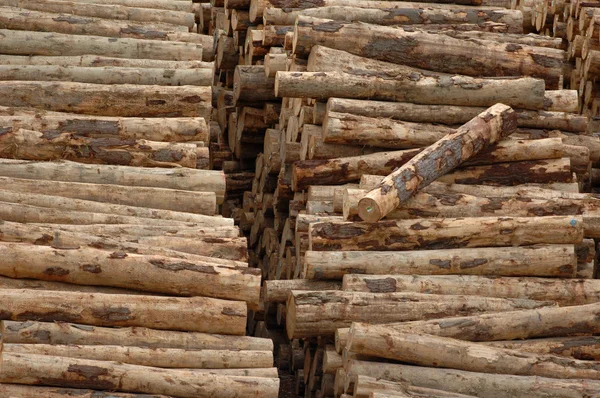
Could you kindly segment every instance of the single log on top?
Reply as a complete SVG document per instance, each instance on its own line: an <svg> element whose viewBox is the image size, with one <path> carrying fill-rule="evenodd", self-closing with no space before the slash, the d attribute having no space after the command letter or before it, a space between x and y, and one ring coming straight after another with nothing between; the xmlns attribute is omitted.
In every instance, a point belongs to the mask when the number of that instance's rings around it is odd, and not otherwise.
<svg viewBox="0 0 600 398"><path fill-rule="evenodd" d="M369 222L377 221L414 195L421 189L475 155L489 145L494 143L509 135L516 129L517 123L516 113L509 107L498 103L462 126L453 134L447 135L420 153L404 165L384 179L378 187L368 193L359 203L359 214L362 219Z"/></svg>
<svg viewBox="0 0 600 398"><path fill-rule="evenodd" d="M109 294L96 294L60 291L18 290L0 290L0 317L4 320L19 320L62 321L104 326L141 326L160 329L233 334L240 335L245 333L247 308L246 303L238 301L230 301L204 297L182 298L155 296Z"/></svg>

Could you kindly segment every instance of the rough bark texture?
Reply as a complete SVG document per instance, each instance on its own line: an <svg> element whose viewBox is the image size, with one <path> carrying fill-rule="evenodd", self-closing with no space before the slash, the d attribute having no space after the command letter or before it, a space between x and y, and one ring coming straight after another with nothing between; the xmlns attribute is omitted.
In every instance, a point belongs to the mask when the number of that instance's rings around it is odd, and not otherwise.
<svg viewBox="0 0 600 398"><path fill-rule="evenodd" d="M484 149L489 145L493 144L512 133L516 128L516 115L510 107L499 104L490 108L459 128L456 132L440 139L434 144L424 150L404 165L384 179L378 187L368 193L359 203L359 215L364 221L373 222L384 217L399 205L413 196L421 189L442 175L446 174Z"/></svg>

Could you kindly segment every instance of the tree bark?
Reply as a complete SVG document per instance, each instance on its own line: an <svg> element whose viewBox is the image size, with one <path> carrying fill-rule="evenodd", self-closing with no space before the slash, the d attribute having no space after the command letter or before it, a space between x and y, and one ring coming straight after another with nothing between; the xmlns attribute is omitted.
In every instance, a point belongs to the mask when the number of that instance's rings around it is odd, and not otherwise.
<svg viewBox="0 0 600 398"><path fill-rule="evenodd" d="M266 76L264 71L265 67L261 65L249 66L238 65L235 69L234 76L234 84L233 88L234 94L234 102L247 103L255 103L261 101L273 101L277 99L274 93L275 79Z"/></svg>
<svg viewBox="0 0 600 398"><path fill-rule="evenodd" d="M493 312L513 311L517 309L539 308L554 304L550 302L514 299L503 299L472 296L419 294L415 293L360 293L337 291L291 291L286 306L286 328L289 339L317 336L333 336L337 328L348 327L354 322L367 322L375 324L395 322L402 322L427 319Z"/></svg>
<svg viewBox="0 0 600 398"><path fill-rule="evenodd" d="M186 61L203 60L203 49L201 45L194 43L175 42L126 38L113 38L97 36L85 36L54 33L23 31L0 29L0 34L3 39L3 53L7 55L67 56L95 55L96 56L179 61Z"/></svg>
<svg viewBox="0 0 600 398"><path fill-rule="evenodd" d="M207 350L190 350L171 348L128 347L120 345L61 345L39 344L3 344L3 352L9 352L13 354L27 354L106 361L114 361L129 364L161 368L220 369L268 368L273 366L273 351Z"/></svg>
<svg viewBox="0 0 600 398"><path fill-rule="evenodd" d="M35 180L6 177L0 177L0 184L3 188L12 192L35 196L50 193L63 198L70 198L77 201L85 201L85 206L90 206L92 201L109 204L111 214L118 214L117 207L124 206L123 210L131 211L135 207L137 212L134 216L145 216L142 214L162 214L158 209L170 212L197 214L214 215L216 208L216 195L212 192L199 192L149 187L125 186L119 186L104 184L68 182L45 180ZM94 207L85 207L97 213L101 206L97 203ZM222 221L226 224L232 225L224 219L219 220L218 224L223 225ZM148 208L147 212L141 209Z"/></svg>
<svg viewBox="0 0 600 398"><path fill-rule="evenodd" d="M566 53L562 50L485 41L470 41L455 39L446 35L421 32L410 32L397 28L358 23L348 23L316 18L299 16L294 32L294 54L304 53L310 50L313 45L318 44L350 52L357 55L434 71L472 76L527 76L538 77L545 80L549 87L557 87L559 77L569 70L566 62ZM391 51L387 43L391 40L395 43Z"/></svg>
<svg viewBox="0 0 600 398"><path fill-rule="evenodd" d="M600 338L597 336L583 336L579 337L562 337L539 339L508 341L487 342L481 343L490 346L532 353L555 355L569 357L582 360L588 360L597 361L600 357Z"/></svg>
<svg viewBox="0 0 600 398"><path fill-rule="evenodd" d="M483 276L469 276L391 275L372 276L366 275L345 275L343 281L343 291L349 291L379 293L408 292L459 295L472 295L488 297L513 298L554 301L563 306L588 304L600 301L600 281L580 279L514 278L490 278Z"/></svg>
<svg viewBox="0 0 600 398"><path fill-rule="evenodd" d="M483 345L450 338L430 335L394 332L384 338L360 335L351 329L347 346L351 352L391 359L422 366L441 367L470 371L479 371L487 373L550 377L565 379L600 379L600 372L594 362L562 358L558 356L531 354ZM454 355L439 355L443 352L452 352Z"/></svg>
<svg viewBox="0 0 600 398"><path fill-rule="evenodd" d="M64 345L103 346L118 345L128 347L166 348L190 350L208 350L273 351L273 340L247 336L235 336L189 332L183 332L149 329L141 327L119 328L100 327L58 322L42 322L32 321L18 322L5 320L0 322L0 329L2 333L4 343L11 344L41 344Z"/></svg>
<svg viewBox="0 0 600 398"><path fill-rule="evenodd" d="M577 263L574 246L566 245L550 245L546 246L464 249L390 252L358 251L309 251L305 252L306 272L306 279L341 279L344 275L352 273L382 275L390 274L411 275L469 275L516 276L574 277Z"/></svg>
<svg viewBox="0 0 600 398"><path fill-rule="evenodd" d="M129 392L152 393L163 393L167 395L222 398L236 396L246 396L277 397L279 385L279 379L220 375L214 375L188 370L151 368L114 362L66 358L28 354L16 354L3 352L0 359L3 371L0 380L5 383L38 384L50 384L61 387L92 388L103 390L117 390Z"/></svg>
<svg viewBox="0 0 600 398"><path fill-rule="evenodd" d="M412 197L421 189L440 177L454 169L477 154L488 146L511 134L516 128L516 115L512 109L502 104L493 106L462 126L453 133L443 137L385 178L380 185L368 193L359 203L359 217L368 222L374 222L384 217L397 207Z"/></svg>
<svg viewBox="0 0 600 398"><path fill-rule="evenodd" d="M347 368L349 375L356 374L362 374L386 380L401 382L407 382L412 385L426 388L441 389L464 394L475 394L480 397L487 398L511 398L517 396L525 396L537 398L551 397L572 398L583 398L595 394L600 386L598 381L586 379L561 379L530 376L519 376L472 372L450 369L434 368L387 363L351 360Z"/></svg>
<svg viewBox="0 0 600 398"><path fill-rule="evenodd" d="M265 303L274 302L286 302L291 291L310 291L333 290L341 290L341 283L332 281L317 281L302 279L292 279L288 280L271 280L265 281L263 292L263 300Z"/></svg>
<svg viewBox="0 0 600 398"><path fill-rule="evenodd" d="M63 398L71 396L75 396L81 398L168 398L167 396L154 394L150 395L145 394L143 395L126 393L104 392L95 390L75 389L68 389L57 387L42 387L26 385L8 384L0 384L0 393L8 397L31 398L45 397L46 398Z"/></svg>
<svg viewBox="0 0 600 398"><path fill-rule="evenodd" d="M0 265L0 275L16 278L28 278L41 280L65 282L81 285L90 285L115 287L180 296L201 296L243 301L247 302L250 307L258 308L260 292L260 270L244 267L228 267L208 262L183 261L166 257L130 254L90 249L65 250L57 249L47 246L35 246L27 244L0 244L0 251L6 260Z"/></svg>
<svg viewBox="0 0 600 398"><path fill-rule="evenodd" d="M345 223L331 222L311 224L309 232L309 249L314 251L379 250L391 251L398 250L464 248L484 247L523 246L538 244L579 244L583 238L583 224L581 216L555 216L553 217L500 217L423 219L417 220L383 221L376 223Z"/></svg>
<svg viewBox="0 0 600 398"><path fill-rule="evenodd" d="M449 125L455 125L464 124L486 109L482 107L468 106L434 105L424 105L409 103L378 101L336 98L329 98L327 105L327 112L347 113L362 116L393 119L417 123L439 123ZM536 111L516 109L517 117L517 126L522 127L558 130L572 132L584 132L587 128L587 117L571 113L551 112L540 110ZM323 48L319 46L315 48Z"/></svg>
<svg viewBox="0 0 600 398"><path fill-rule="evenodd" d="M7 290L0 290L2 301L0 305L0 315L3 320L27 320L75 322L101 326L141 326L159 329L192 331L209 333L244 334L246 321L246 303L201 297L185 298L133 295L99 294L29 290Z"/></svg>
<svg viewBox="0 0 600 398"><path fill-rule="evenodd" d="M206 62L195 60L182 61L149 59L121 58L90 55L72 56L33 56L11 55L0 55L0 63L3 65L22 65L45 66L61 66L66 67L70 66L81 67L112 67L133 68L176 69L207 69L212 70L214 66L214 62Z"/></svg>
<svg viewBox="0 0 600 398"><path fill-rule="evenodd" d="M211 88L191 86L179 87L128 85L107 85L67 82L36 82L2 81L0 85L0 105L23 107L30 107L62 112L81 113L100 116L142 117L202 117L208 120L212 108L211 103Z"/></svg>

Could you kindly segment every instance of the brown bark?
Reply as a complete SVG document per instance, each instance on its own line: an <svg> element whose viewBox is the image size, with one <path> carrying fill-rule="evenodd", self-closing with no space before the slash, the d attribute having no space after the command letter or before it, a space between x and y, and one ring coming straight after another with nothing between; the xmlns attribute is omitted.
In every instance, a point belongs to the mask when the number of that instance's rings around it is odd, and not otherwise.
<svg viewBox="0 0 600 398"><path fill-rule="evenodd" d="M181 330L214 333L244 334L246 321L246 303L199 297L185 298L133 295L99 294L29 290L7 290L0 290L1 303L0 313L3 320L28 320L76 322L101 326L140 326L170 330Z"/></svg>
<svg viewBox="0 0 600 398"><path fill-rule="evenodd" d="M377 324L381 323L402 322L480 313L511 311L517 309L540 308L554 303L548 302L514 299L502 299L473 296L459 296L410 293L361 293L337 291L292 291L287 301L286 310L286 328L289 339L315 336L334 335L336 329L350 326L352 322L367 322Z"/></svg>

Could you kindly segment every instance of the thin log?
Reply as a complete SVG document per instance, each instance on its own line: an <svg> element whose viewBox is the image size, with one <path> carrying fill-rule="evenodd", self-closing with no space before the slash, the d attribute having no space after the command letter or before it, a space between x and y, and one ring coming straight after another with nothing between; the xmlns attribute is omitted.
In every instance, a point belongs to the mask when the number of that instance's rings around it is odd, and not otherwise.
<svg viewBox="0 0 600 398"><path fill-rule="evenodd" d="M0 393L8 397L31 398L37 398L42 396L46 398L62 398L72 396L76 396L82 398L162 398L169 398L166 396L153 394L151 395L143 394L143 396L139 394L108 392L103 392L95 390L75 389L68 389L57 387L42 387L26 385L8 384L0 384Z"/></svg>
<svg viewBox="0 0 600 398"><path fill-rule="evenodd" d="M83 67L111 67L134 68L152 68L175 69L207 69L212 70L214 66L214 62L206 62L194 60L184 61L177 61L150 59L121 58L91 55L71 56L38 56L4 55L0 55L0 64L5 65L16 65L61 66L66 67L70 66Z"/></svg>

